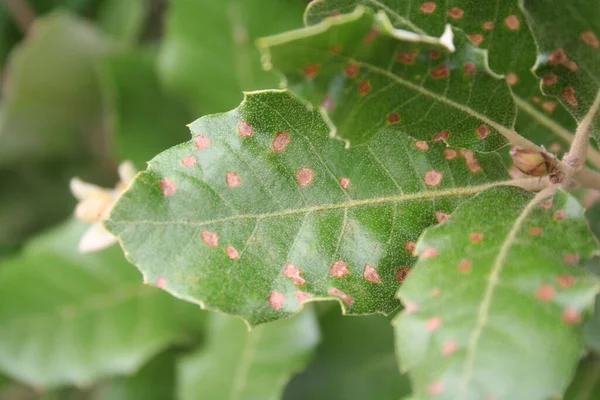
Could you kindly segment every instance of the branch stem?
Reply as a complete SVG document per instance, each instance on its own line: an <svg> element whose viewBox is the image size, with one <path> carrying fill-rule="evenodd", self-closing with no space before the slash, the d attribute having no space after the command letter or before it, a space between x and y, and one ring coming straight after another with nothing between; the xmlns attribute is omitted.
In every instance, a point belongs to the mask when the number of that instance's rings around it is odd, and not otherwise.
<svg viewBox="0 0 600 400"><path fill-rule="evenodd" d="M600 108L600 92L599 90L588 112L578 125L571 147L567 156L565 154L564 161L570 166L576 168L582 166L585 162L589 144L589 138L592 125L597 114Z"/></svg>
<svg viewBox="0 0 600 400"><path fill-rule="evenodd" d="M0 0L0 3L4 4L12 15L15 22L23 34L27 34L30 27L36 17L34 10L29 3L28 0Z"/></svg>

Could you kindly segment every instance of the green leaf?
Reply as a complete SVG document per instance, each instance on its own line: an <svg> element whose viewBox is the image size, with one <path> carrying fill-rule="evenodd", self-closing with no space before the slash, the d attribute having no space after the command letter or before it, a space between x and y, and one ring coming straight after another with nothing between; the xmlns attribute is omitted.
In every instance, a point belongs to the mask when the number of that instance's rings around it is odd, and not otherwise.
<svg viewBox="0 0 600 400"><path fill-rule="evenodd" d="M97 61L110 50L110 46L94 28L86 22L66 13L56 13L37 20L33 28L33 32L13 54L8 67L9 71L7 84L2 86L3 96L0 111L0 166L11 164L20 164L27 160L79 154L86 141L84 133L100 127L102 115L100 94L94 68Z"/></svg>
<svg viewBox="0 0 600 400"><path fill-rule="evenodd" d="M393 332L389 318L375 315L356 318L348 318L339 313L339 309L331 309L319 317L322 335L322 340L317 350L316 356L306 370L297 376L287 385L283 400L362 400L366 399L389 400L398 400L401 396L411 394L410 384L406 375L400 376L394 354Z"/></svg>
<svg viewBox="0 0 600 400"><path fill-rule="evenodd" d="M299 315L287 320L258 327L250 332L245 324L239 319L212 313L207 342L203 349L182 359L178 366L178 397L183 400L195 400L199 398L239 400L258 400L278 398L286 383L294 372L305 366L319 340L319 334L317 322L311 309L307 309Z"/></svg>
<svg viewBox="0 0 600 400"><path fill-rule="evenodd" d="M539 54L535 70L536 74L542 78L543 90L549 95L556 96L578 121L582 121L589 112L593 138L600 140L600 120L597 115L600 101L600 9L595 1L585 0L576 0L565 2L549 0L524 0L524 8L527 14L539 48Z"/></svg>
<svg viewBox="0 0 600 400"><path fill-rule="evenodd" d="M559 190L551 202L542 199L544 193L537 196L515 187L499 187L487 190L460 206L446 223L426 231L417 246L421 258L398 293L407 309L396 319L397 351L403 369L410 372L416 395L455 400L481 399L487 396L497 399L543 399L560 396L566 388L583 349L582 321L588 313L600 288L599 280L576 265L596 251L596 244L583 216L584 211L576 199Z"/></svg>
<svg viewBox="0 0 600 400"><path fill-rule="evenodd" d="M106 224L119 238L130 260L139 267L148 282L161 282L170 293L210 309L241 316L252 325L283 318L299 311L306 298L338 300L345 311L352 314L389 313L399 306L394 294L398 285L396 274L415 260L409 251L411 241L416 241L423 229L442 219L461 201L506 177L505 168L496 154L477 155L446 148L443 143L419 141L384 130L367 145L345 150L341 141L329 139L329 128L318 112L284 91L262 91L248 94L240 107L228 113L201 118L192 124L193 140L165 151L150 162L147 170L138 176L116 204Z"/></svg>
<svg viewBox="0 0 600 400"><path fill-rule="evenodd" d="M390 129L400 134L408 134L421 140L431 140L442 136L449 145L485 151L499 148L506 144L504 135L512 138L516 108L509 88L505 81L491 72L487 64L485 52L474 47L462 32L448 28L440 39L393 28L386 14L381 12L375 16L371 11L361 6L352 13L328 19L317 25L300 30L262 39L258 42L262 51L265 68L269 69L273 66L284 73L291 88L316 106L320 104L336 128L337 137L348 140L352 146L366 143L382 129Z"/></svg>
<svg viewBox="0 0 600 400"><path fill-rule="evenodd" d="M162 45L159 66L161 78L169 89L190 99L198 109L204 113L221 112L235 107L242 100L242 91L277 87L277 76L263 71L260 64L260 55L254 44L255 38L300 27L302 22L303 2L298 0L223 0L217 1L171 0L167 16L165 38Z"/></svg>
<svg viewBox="0 0 600 400"><path fill-rule="evenodd" d="M107 0L102 3L99 11L98 22L103 31L120 43L132 45L136 43L142 31L144 22L152 8L146 4L147 0L130 0L126 1L118 0Z"/></svg>
<svg viewBox="0 0 600 400"><path fill-rule="evenodd" d="M597 356L591 355L581 361L579 365L573 381L564 396L564 400L592 400L600 398L600 360Z"/></svg>
<svg viewBox="0 0 600 400"><path fill-rule="evenodd" d="M152 48L111 55L103 63L105 99L111 110L111 128L115 149L119 159L133 161L139 169L144 168L146 162L159 152L188 138L188 132L185 126L192 118L185 104L172 96L165 94L160 85L155 71L156 53ZM149 116L158 116L150 119Z"/></svg>
<svg viewBox="0 0 600 400"><path fill-rule="evenodd" d="M82 255L77 252L77 242L87 227L79 223L70 222L41 236L29 244L21 254L0 263L0 303L10 307L0 307L0 370L10 376L39 388L46 388L69 384L85 386L100 378L115 374L132 373L148 359L173 342L184 340L197 332L198 321L204 315L195 307L175 299L151 287L142 285L135 270L124 259L119 249L115 248L91 255Z"/></svg>

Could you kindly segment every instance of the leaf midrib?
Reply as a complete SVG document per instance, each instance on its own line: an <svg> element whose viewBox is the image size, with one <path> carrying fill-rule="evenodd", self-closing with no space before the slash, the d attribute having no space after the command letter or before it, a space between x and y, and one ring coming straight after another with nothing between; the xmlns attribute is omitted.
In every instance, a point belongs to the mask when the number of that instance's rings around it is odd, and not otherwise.
<svg viewBox="0 0 600 400"><path fill-rule="evenodd" d="M352 200L343 202L318 205L294 209L285 209L270 213L256 214L240 214L198 222L183 220L157 221L149 220L141 220L121 221L111 218L107 221L109 224L130 225L152 225L161 226L170 225L193 226L204 226L218 223L248 219L259 219L281 217L289 215L340 209L346 209L365 206L378 205L390 203L397 203L406 201L466 196L481 192L494 186L505 184L505 182L497 182L476 186L454 188L442 190L412 193L385 197L381 197L358 200Z"/></svg>

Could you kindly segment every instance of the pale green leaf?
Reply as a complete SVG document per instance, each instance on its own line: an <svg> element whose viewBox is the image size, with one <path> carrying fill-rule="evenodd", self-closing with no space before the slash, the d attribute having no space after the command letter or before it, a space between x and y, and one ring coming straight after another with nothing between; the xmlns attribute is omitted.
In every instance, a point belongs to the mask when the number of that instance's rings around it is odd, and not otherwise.
<svg viewBox="0 0 600 400"><path fill-rule="evenodd" d="M77 253L77 243L87 226L72 221L37 238L26 247L21 254L3 261L0 265L0 304L10 306L0 307L0 370L18 380L39 388L46 388L69 384L88 386L97 379L116 374L133 373L148 359L173 342L179 342L198 332L198 322L204 315L198 308L175 299L152 287L142 285L137 272L124 259L119 249L113 248L90 256Z"/></svg>
<svg viewBox="0 0 600 400"><path fill-rule="evenodd" d="M265 68L274 68L284 73L290 88L314 104L323 108L336 128L336 135L354 145L368 142L379 130L386 126L400 135L408 135L423 140L431 140L441 135L450 145L481 150L494 150L506 144L505 135L518 142L512 129L516 113L516 107L508 85L504 80L492 73L487 64L485 52L473 46L462 32L448 27L440 38L416 34L394 28L384 12L374 13L360 5L353 13L329 18L317 25L259 40Z"/></svg>
<svg viewBox="0 0 600 400"><path fill-rule="evenodd" d="M559 190L551 203L517 187L491 188L461 205L446 223L426 231L417 246L421 258L398 293L407 309L396 319L397 349L402 368L409 371L417 395L437 399L468 400L489 397L499 400L530 400L560 397L566 388L583 349L582 325L600 288L599 280L579 266L580 261L589 258L596 249L596 244L583 216L583 209L575 198Z"/></svg>
<svg viewBox="0 0 600 400"><path fill-rule="evenodd" d="M319 334L317 322L311 309L307 308L299 315L287 320L258 327L249 332L247 326L239 319L212 313L206 343L201 350L182 359L178 366L178 395L181 400L195 400L201 398L231 400L262 400L279 398L286 383L294 373L303 368L310 358L319 340Z"/></svg>
<svg viewBox="0 0 600 400"><path fill-rule="evenodd" d="M148 282L160 282L174 296L201 304L205 308L241 316L252 325L283 318L299 311L306 298L339 300L345 311L352 314L389 313L399 305L394 296L398 283L397 274L414 263L409 244L416 241L423 229L441 220L461 201L486 188L493 182L506 178L505 168L496 154L475 154L445 147L444 143L419 141L404 135L395 135L384 127L370 144L346 150L342 142L329 138L329 128L318 112L283 90L248 93L240 107L230 112L202 118L191 125L194 139L162 153L150 162L147 170L139 175L115 206L106 224L118 236L130 260L139 267Z"/></svg>

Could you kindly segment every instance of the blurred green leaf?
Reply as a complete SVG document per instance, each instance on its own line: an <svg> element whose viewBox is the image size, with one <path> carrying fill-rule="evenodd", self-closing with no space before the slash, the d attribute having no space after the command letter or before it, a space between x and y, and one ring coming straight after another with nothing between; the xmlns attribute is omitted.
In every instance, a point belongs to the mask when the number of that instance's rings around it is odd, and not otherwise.
<svg viewBox="0 0 600 400"><path fill-rule="evenodd" d="M67 384L86 386L101 378L116 374L132 373L151 357L172 343L190 339L197 335L199 322L205 316L197 307L175 299L154 288L140 284L138 272L124 260L120 249L116 248L85 256L77 252L77 242L88 226L72 221L39 237L30 243L21 254L3 261L0 265L0 303L11 307L0 307L0 370L14 378L38 388L49 388Z"/></svg>
<svg viewBox="0 0 600 400"><path fill-rule="evenodd" d="M600 399L600 358L596 355L591 355L581 361L578 367L574 378L563 399L566 400L595 400Z"/></svg>
<svg viewBox="0 0 600 400"><path fill-rule="evenodd" d="M263 71L260 64L260 55L254 44L256 38L302 26L302 14L305 3L301 0L229 0L209 1L187 0L171 0L167 16L165 36L159 62L161 75L168 88L191 99L198 112L208 113L219 112L233 108L242 100L242 91L273 88L278 86L278 79L276 75Z"/></svg>
<svg viewBox="0 0 600 400"><path fill-rule="evenodd" d="M8 67L10 71L2 88L2 102L0 106L0 166L19 164L40 158L78 154L84 148L95 153L102 153L101 120L102 116L101 99L95 69L98 59L110 51L110 46L93 26L67 13L54 13L36 21L27 39L13 54Z"/></svg>
<svg viewBox="0 0 600 400"><path fill-rule="evenodd" d="M136 43L143 28L144 23L150 11L149 0L105 0L100 7L98 19L98 23L104 32L121 44L132 45Z"/></svg>
<svg viewBox="0 0 600 400"><path fill-rule="evenodd" d="M481 399L487 396L497 399L543 399L560 397L568 385L570 377L583 350L583 328L581 323L586 317L600 288L599 280L579 266L580 260L587 260L598 248L583 216L584 209L575 198L559 190L551 201L514 187L491 188L463 203L444 224L426 230L416 247L421 258L398 293L406 309L396 320L397 352L403 369L410 372L416 395L452 400Z"/></svg>
<svg viewBox="0 0 600 400"><path fill-rule="evenodd" d="M185 140L189 137L188 130L185 125L191 122L193 118L182 101L164 93L157 79L155 68L156 52L152 49L142 49L108 56L104 64L104 85L106 104L111 110L111 128L113 145L118 158L122 160L128 159L134 161L138 168L143 169L148 161L161 151Z"/></svg>
<svg viewBox="0 0 600 400"><path fill-rule="evenodd" d="M400 375L394 352L393 330L389 318L375 315L349 318L342 315L337 307L319 316L322 338L315 357L304 372L298 375L287 385L283 400L363 400L367 399L386 400L398 400L401 396L410 394L410 384L406 375Z"/></svg>
<svg viewBox="0 0 600 400"><path fill-rule="evenodd" d="M284 386L292 375L306 365L319 341L318 325L311 308L307 308L300 314L284 321L260 326L248 332L248 328L240 319L211 313L208 337L205 346L196 353L182 359L178 366L178 395L181 400L214 399L245 400L262 400L279 398Z"/></svg>
<svg viewBox="0 0 600 400"><path fill-rule="evenodd" d="M209 309L241 316L253 325L284 318L299 311L307 298L339 300L346 312L353 314L390 313L399 306L394 294L406 268L415 262L410 246L425 228L441 220L463 200L506 178L505 168L497 154L479 154L446 148L445 144L420 142L403 135L392 135L385 128L367 145L345 150L342 142L329 138L329 128L318 111L307 108L307 104L284 91L261 91L247 94L241 106L230 112L202 118L190 125L195 138L162 153L151 161L147 170L138 176L116 204L106 224L119 238L130 260L140 268L149 282L161 282L171 294L200 303Z"/></svg>

